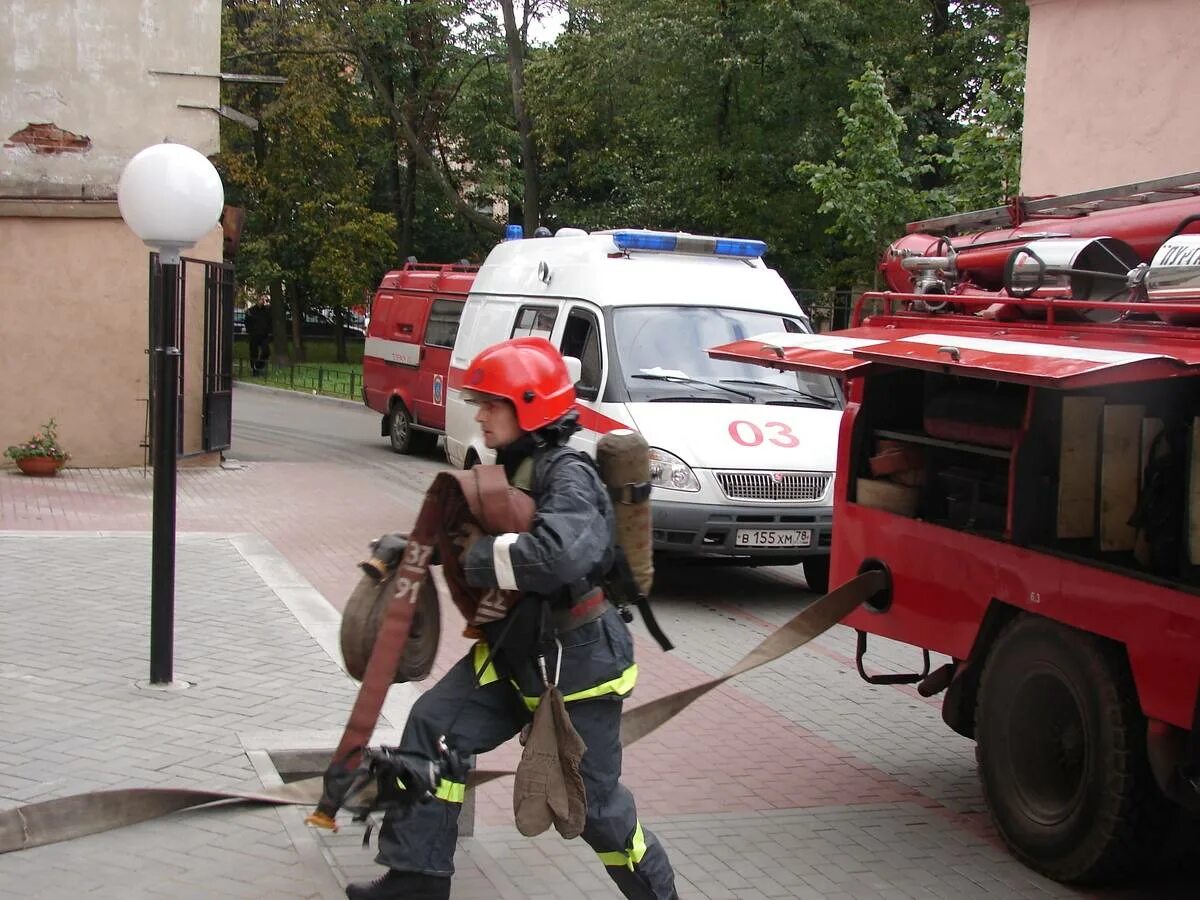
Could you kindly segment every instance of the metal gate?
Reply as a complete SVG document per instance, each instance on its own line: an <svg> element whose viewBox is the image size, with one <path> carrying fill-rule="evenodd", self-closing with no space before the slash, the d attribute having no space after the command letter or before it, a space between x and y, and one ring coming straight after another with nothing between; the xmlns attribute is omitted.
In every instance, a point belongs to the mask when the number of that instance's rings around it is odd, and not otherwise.
<svg viewBox="0 0 1200 900"><path fill-rule="evenodd" d="M235 285L233 265L184 257L177 268L178 278L177 291L179 315L174 323L160 323L161 305L154 300L161 295L162 269L156 252L150 255L150 282L149 323L150 349L156 346L159 325L174 329L174 345L180 352L179 376L175 389L177 408L177 454L183 454L185 422L184 415L186 340L185 328L188 273L203 272L204 291L201 452L227 449L231 442L232 396L233 308ZM156 389L152 351L148 352L150 396L148 400L144 446L148 461L152 443L151 415L152 399Z"/></svg>
<svg viewBox="0 0 1200 900"><path fill-rule="evenodd" d="M203 371L202 444L205 451L228 449L231 443L232 397L233 373L232 361L233 347L233 316L235 285L233 264L205 263L204 365Z"/></svg>

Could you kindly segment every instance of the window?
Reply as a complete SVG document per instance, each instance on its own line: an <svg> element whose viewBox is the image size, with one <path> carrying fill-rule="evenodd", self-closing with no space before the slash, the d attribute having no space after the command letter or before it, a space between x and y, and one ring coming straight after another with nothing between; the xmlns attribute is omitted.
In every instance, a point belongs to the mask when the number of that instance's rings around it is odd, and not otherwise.
<svg viewBox="0 0 1200 900"><path fill-rule="evenodd" d="M701 398L711 402L755 402L779 404L814 405L841 409L841 395L830 376L798 372L779 372L748 363L714 359L707 354L705 349L769 332L803 332L799 320L777 314L727 308L695 306L619 307L612 316L617 355L633 402L649 402L666 399Z"/></svg>
<svg viewBox="0 0 1200 900"><path fill-rule="evenodd" d="M527 306L518 310L516 320L510 337L538 336L549 339L553 329L558 309L551 307L537 307Z"/></svg>
<svg viewBox="0 0 1200 900"><path fill-rule="evenodd" d="M454 345L459 326L464 304L460 302L447 300L435 300L432 305L426 330L425 341L427 345L452 349Z"/></svg>
<svg viewBox="0 0 1200 900"><path fill-rule="evenodd" d="M564 328L561 350L563 355L580 359L582 365L580 379L576 384L577 392L583 399L594 399L598 396L602 378L601 350L599 328L596 318L590 313L575 309L570 312Z"/></svg>

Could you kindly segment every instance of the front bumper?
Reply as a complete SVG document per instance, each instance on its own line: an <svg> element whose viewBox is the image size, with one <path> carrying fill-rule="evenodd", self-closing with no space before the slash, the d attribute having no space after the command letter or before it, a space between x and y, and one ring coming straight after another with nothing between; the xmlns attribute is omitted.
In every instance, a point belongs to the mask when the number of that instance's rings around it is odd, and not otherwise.
<svg viewBox="0 0 1200 900"><path fill-rule="evenodd" d="M655 500L652 505L654 551L678 555L751 558L756 559L798 559L802 557L828 555L830 551L832 528L832 508L819 506L771 508L732 504L695 504ZM807 529L813 532L809 547L740 547L735 544L738 529Z"/></svg>

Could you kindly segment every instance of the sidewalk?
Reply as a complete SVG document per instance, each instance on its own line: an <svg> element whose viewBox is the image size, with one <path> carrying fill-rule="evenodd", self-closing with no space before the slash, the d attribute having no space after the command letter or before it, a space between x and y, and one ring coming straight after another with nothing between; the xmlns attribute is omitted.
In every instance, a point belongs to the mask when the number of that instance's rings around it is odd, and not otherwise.
<svg viewBox="0 0 1200 900"><path fill-rule="evenodd" d="M357 578L351 565L369 537L399 527L395 508L378 511L380 491L412 497L414 488L379 475L334 465L271 463L230 470L181 470L174 671L186 690L148 688L149 480L139 471L71 470L44 482L0 471L0 545L0 654L0 808L113 786L173 785L255 790L277 784L283 751L329 749L338 739L357 688L337 662L337 603ZM912 694L863 686L852 675L853 633L840 628L801 652L718 690L626 753L626 780L636 794L642 819L669 847L683 900L779 897L845 899L1088 896L1033 875L999 847L982 814L968 743L944 730L936 706ZM346 821L337 836L303 826L304 809L237 809L194 811L54 846L0 856L0 883L30 897L341 897L344 883L378 874L358 826ZM511 779L478 790L475 833L460 839L454 898L617 898L587 845L550 834L529 841L511 825ZM663 655L639 633L640 702L723 670L794 609L795 586L762 581L764 596L754 617L718 602L724 580L746 576L704 572L704 591L665 581L658 615L679 649ZM377 739L393 739L416 688L393 688ZM462 643L449 628L437 669L461 653ZM515 763L515 745L481 760L488 769ZM1104 897L1172 896L1134 891Z"/></svg>

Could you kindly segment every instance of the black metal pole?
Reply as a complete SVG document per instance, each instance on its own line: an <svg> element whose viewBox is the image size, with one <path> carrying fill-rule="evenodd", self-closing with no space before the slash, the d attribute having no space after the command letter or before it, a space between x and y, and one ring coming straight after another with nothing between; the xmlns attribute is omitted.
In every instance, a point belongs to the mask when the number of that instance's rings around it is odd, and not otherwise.
<svg viewBox="0 0 1200 900"><path fill-rule="evenodd" d="M159 300L157 333L154 337L154 364L152 454L153 467L150 680L152 684L170 684L173 679L173 636L174 614L177 440L177 400L180 351L176 344L178 329L178 256L163 252L159 296L151 301Z"/></svg>

